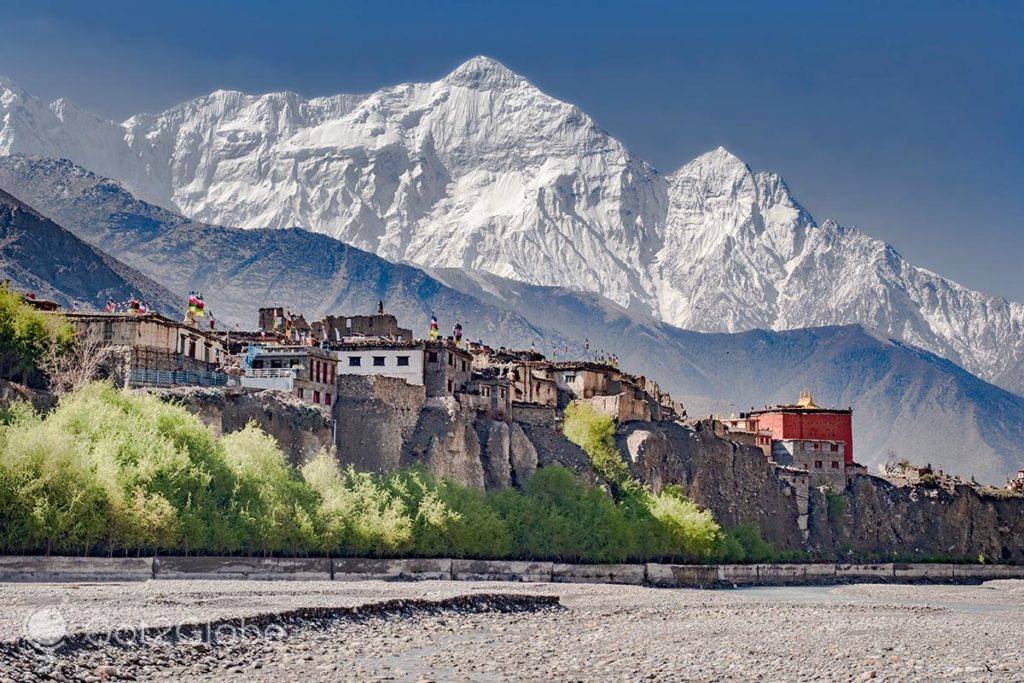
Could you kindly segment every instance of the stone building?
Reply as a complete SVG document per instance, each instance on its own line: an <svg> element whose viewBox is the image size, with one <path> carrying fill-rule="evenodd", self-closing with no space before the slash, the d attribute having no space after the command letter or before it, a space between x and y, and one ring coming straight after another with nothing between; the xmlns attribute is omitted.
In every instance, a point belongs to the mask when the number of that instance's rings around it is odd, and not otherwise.
<svg viewBox="0 0 1024 683"><path fill-rule="evenodd" d="M472 355L466 350L458 347L450 341L437 340L424 342L424 382L427 397L451 396L464 390L472 375Z"/></svg>
<svg viewBox="0 0 1024 683"><path fill-rule="evenodd" d="M843 491L846 485L845 443L838 441L832 441L809 439L784 439L772 441L772 460L780 465L808 471L811 486L830 486L837 491Z"/></svg>
<svg viewBox="0 0 1024 683"><path fill-rule="evenodd" d="M489 370L474 372L466 387L467 396L473 397L472 403L485 412L494 420L506 420L512 416L513 395L514 389L512 383L499 369L489 369Z"/></svg>
<svg viewBox="0 0 1024 683"><path fill-rule="evenodd" d="M80 339L92 338L109 351L110 360L107 364L106 374L117 383L128 387L197 385L214 386L226 384L228 377L219 371L226 358L225 346L217 336L193 326L172 320L155 313L81 313L69 312L64 315Z"/></svg>
<svg viewBox="0 0 1024 683"><path fill-rule="evenodd" d="M757 430L770 430L773 441L780 440L803 439L839 441L843 443L846 464L853 464L852 409L823 408L816 405L810 393L804 391L796 404L776 406L748 412L743 417L756 420Z"/></svg>
<svg viewBox="0 0 1024 683"><path fill-rule="evenodd" d="M585 361L555 361L548 365L551 378L555 380L558 389L575 399L587 399L597 396L606 396L619 393L621 386L619 379L620 373L607 364Z"/></svg>
<svg viewBox="0 0 1024 683"><path fill-rule="evenodd" d="M529 361L513 365L508 374L514 390L513 400L520 403L556 407L558 403L558 384L549 374L549 364L545 361Z"/></svg>
<svg viewBox="0 0 1024 683"><path fill-rule="evenodd" d="M329 343L328 347L338 360L338 373L346 375L377 375L401 379L414 386L424 386L424 342L385 340L374 338L361 339L353 339L338 343Z"/></svg>
<svg viewBox="0 0 1024 683"><path fill-rule="evenodd" d="M636 421L652 421L651 402L647 393L629 381L621 381L618 393L610 395L599 395L586 399L578 399L578 401L589 405L599 412L610 417L620 424Z"/></svg>
<svg viewBox="0 0 1024 683"><path fill-rule="evenodd" d="M332 407L336 394L337 359L328 352L318 348L304 345L252 347L247 351L242 367L243 374L239 379L239 384L246 388L279 390L293 395L300 399L315 404Z"/></svg>

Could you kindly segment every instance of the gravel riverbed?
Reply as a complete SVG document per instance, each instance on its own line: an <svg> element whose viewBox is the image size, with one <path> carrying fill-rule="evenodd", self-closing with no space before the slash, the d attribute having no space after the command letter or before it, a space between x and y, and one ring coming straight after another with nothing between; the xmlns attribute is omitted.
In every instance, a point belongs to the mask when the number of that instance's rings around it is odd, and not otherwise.
<svg viewBox="0 0 1024 683"><path fill-rule="evenodd" d="M602 585L526 584L433 581L416 583L334 582L155 581L133 584L0 584L0 681L51 680L411 680L849 680L1024 680L1024 581L994 581L978 586L909 585L767 588L710 591ZM151 638L145 643L126 637L115 643L101 635L72 644L73 636L59 642L60 633L105 633L140 623L148 627L212 623L221 624L212 643L203 631L164 631L175 637ZM559 603L516 601L508 595L557 597ZM16 639L35 635L34 648ZM247 631L230 619L247 617ZM317 608L319 612L293 613L300 608ZM390 600L387 610L372 606Z"/></svg>

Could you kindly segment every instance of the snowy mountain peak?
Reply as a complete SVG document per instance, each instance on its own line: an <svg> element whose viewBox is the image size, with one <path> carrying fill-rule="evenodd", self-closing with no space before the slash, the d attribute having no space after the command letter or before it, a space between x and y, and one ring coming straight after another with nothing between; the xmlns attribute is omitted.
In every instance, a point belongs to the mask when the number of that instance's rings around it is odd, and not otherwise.
<svg viewBox="0 0 1024 683"><path fill-rule="evenodd" d="M744 161L722 146L718 146L714 149L700 155L682 167L684 168L705 169L712 171L723 172L727 174L740 173L752 173L751 169Z"/></svg>
<svg viewBox="0 0 1024 683"><path fill-rule="evenodd" d="M909 263L887 244L831 221L818 226L776 174L753 169L722 146L707 152L667 176L659 175L574 106L548 96L492 58L474 57L437 82L397 85L366 95L343 95L307 100L290 92L255 96L223 90L155 114L138 115L119 125L62 104L52 109L8 85L0 101L0 154L24 153L72 160L104 176L116 178L140 198L206 222L243 227L297 226L329 235L392 260L432 267L469 268L539 285L554 285L595 292L636 313L653 315L681 327L711 332L857 323L936 352L1001 385L1024 392L1024 305L976 293Z"/></svg>
<svg viewBox="0 0 1024 683"><path fill-rule="evenodd" d="M472 58L463 63L443 79L447 84L483 90L517 86L526 82L523 78L509 69L503 64L489 57L480 55Z"/></svg>

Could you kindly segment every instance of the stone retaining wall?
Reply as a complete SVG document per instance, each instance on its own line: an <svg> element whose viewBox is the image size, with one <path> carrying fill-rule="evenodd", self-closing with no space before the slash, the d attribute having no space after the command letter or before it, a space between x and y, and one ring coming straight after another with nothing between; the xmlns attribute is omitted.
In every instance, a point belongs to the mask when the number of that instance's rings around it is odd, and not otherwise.
<svg viewBox="0 0 1024 683"><path fill-rule="evenodd" d="M226 557L88 558L76 557L0 556L0 582L120 581L212 579L283 580L469 580L579 583L610 583L690 588L771 585L806 585L863 582L965 582L1013 578L1024 579L1024 565L932 564L927 563L837 564L677 565L660 563L591 565L544 562L419 558L397 559L356 558L266 558Z"/></svg>

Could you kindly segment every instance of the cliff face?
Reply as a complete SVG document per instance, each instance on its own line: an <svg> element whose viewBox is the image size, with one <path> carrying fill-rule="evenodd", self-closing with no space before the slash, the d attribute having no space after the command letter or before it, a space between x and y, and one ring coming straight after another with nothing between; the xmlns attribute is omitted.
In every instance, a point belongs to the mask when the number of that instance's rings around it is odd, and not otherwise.
<svg viewBox="0 0 1024 683"><path fill-rule="evenodd" d="M795 490L775 476L772 465L766 461L759 449L724 440L716 436L709 429L685 427L675 423L637 423L629 424L619 430L618 441L619 447L635 476L648 483L657 491L670 484L680 485L700 507L710 509L719 523L726 526L754 523L760 527L762 535L777 548L795 550L803 548L803 535L799 526L799 513Z"/></svg>
<svg viewBox="0 0 1024 683"><path fill-rule="evenodd" d="M832 505L823 491L811 491L809 546L813 551L850 559L922 559L977 560L981 555L989 562L1024 562L1024 496L1013 496L1003 492L989 492L960 484L951 491L920 486L899 488L878 477L857 475L841 500L833 498Z"/></svg>
<svg viewBox="0 0 1024 683"><path fill-rule="evenodd" d="M984 559L990 562L1024 562L1024 497L961 485L949 490L921 486L900 488L870 475L855 475L847 491L835 495L811 488L806 518L802 516L800 493L764 457L759 449L718 438L709 428L671 423L634 422L620 427L617 438L620 453L634 475L657 491L674 483L724 526L755 523L765 538L779 550L805 550L825 560ZM559 463L590 484L599 482L586 454L553 427L491 420L453 398L426 399L422 387L411 387L398 380L375 377L345 377L339 385L339 397L332 412L277 392L189 388L152 391L166 400L179 402L219 433L236 431L252 420L277 439L292 462L300 464L324 448L334 447L339 462L365 471L386 472L419 464L436 477L448 478L481 490L523 485L538 468Z"/></svg>
<svg viewBox="0 0 1024 683"><path fill-rule="evenodd" d="M281 392L191 387L179 387L171 389L152 389L146 390L164 400L180 404L206 424L218 435L241 430L250 422L254 422L264 431L274 437L293 464L300 465L317 454L322 449L330 449L333 443L331 417L327 410L299 400Z"/></svg>

